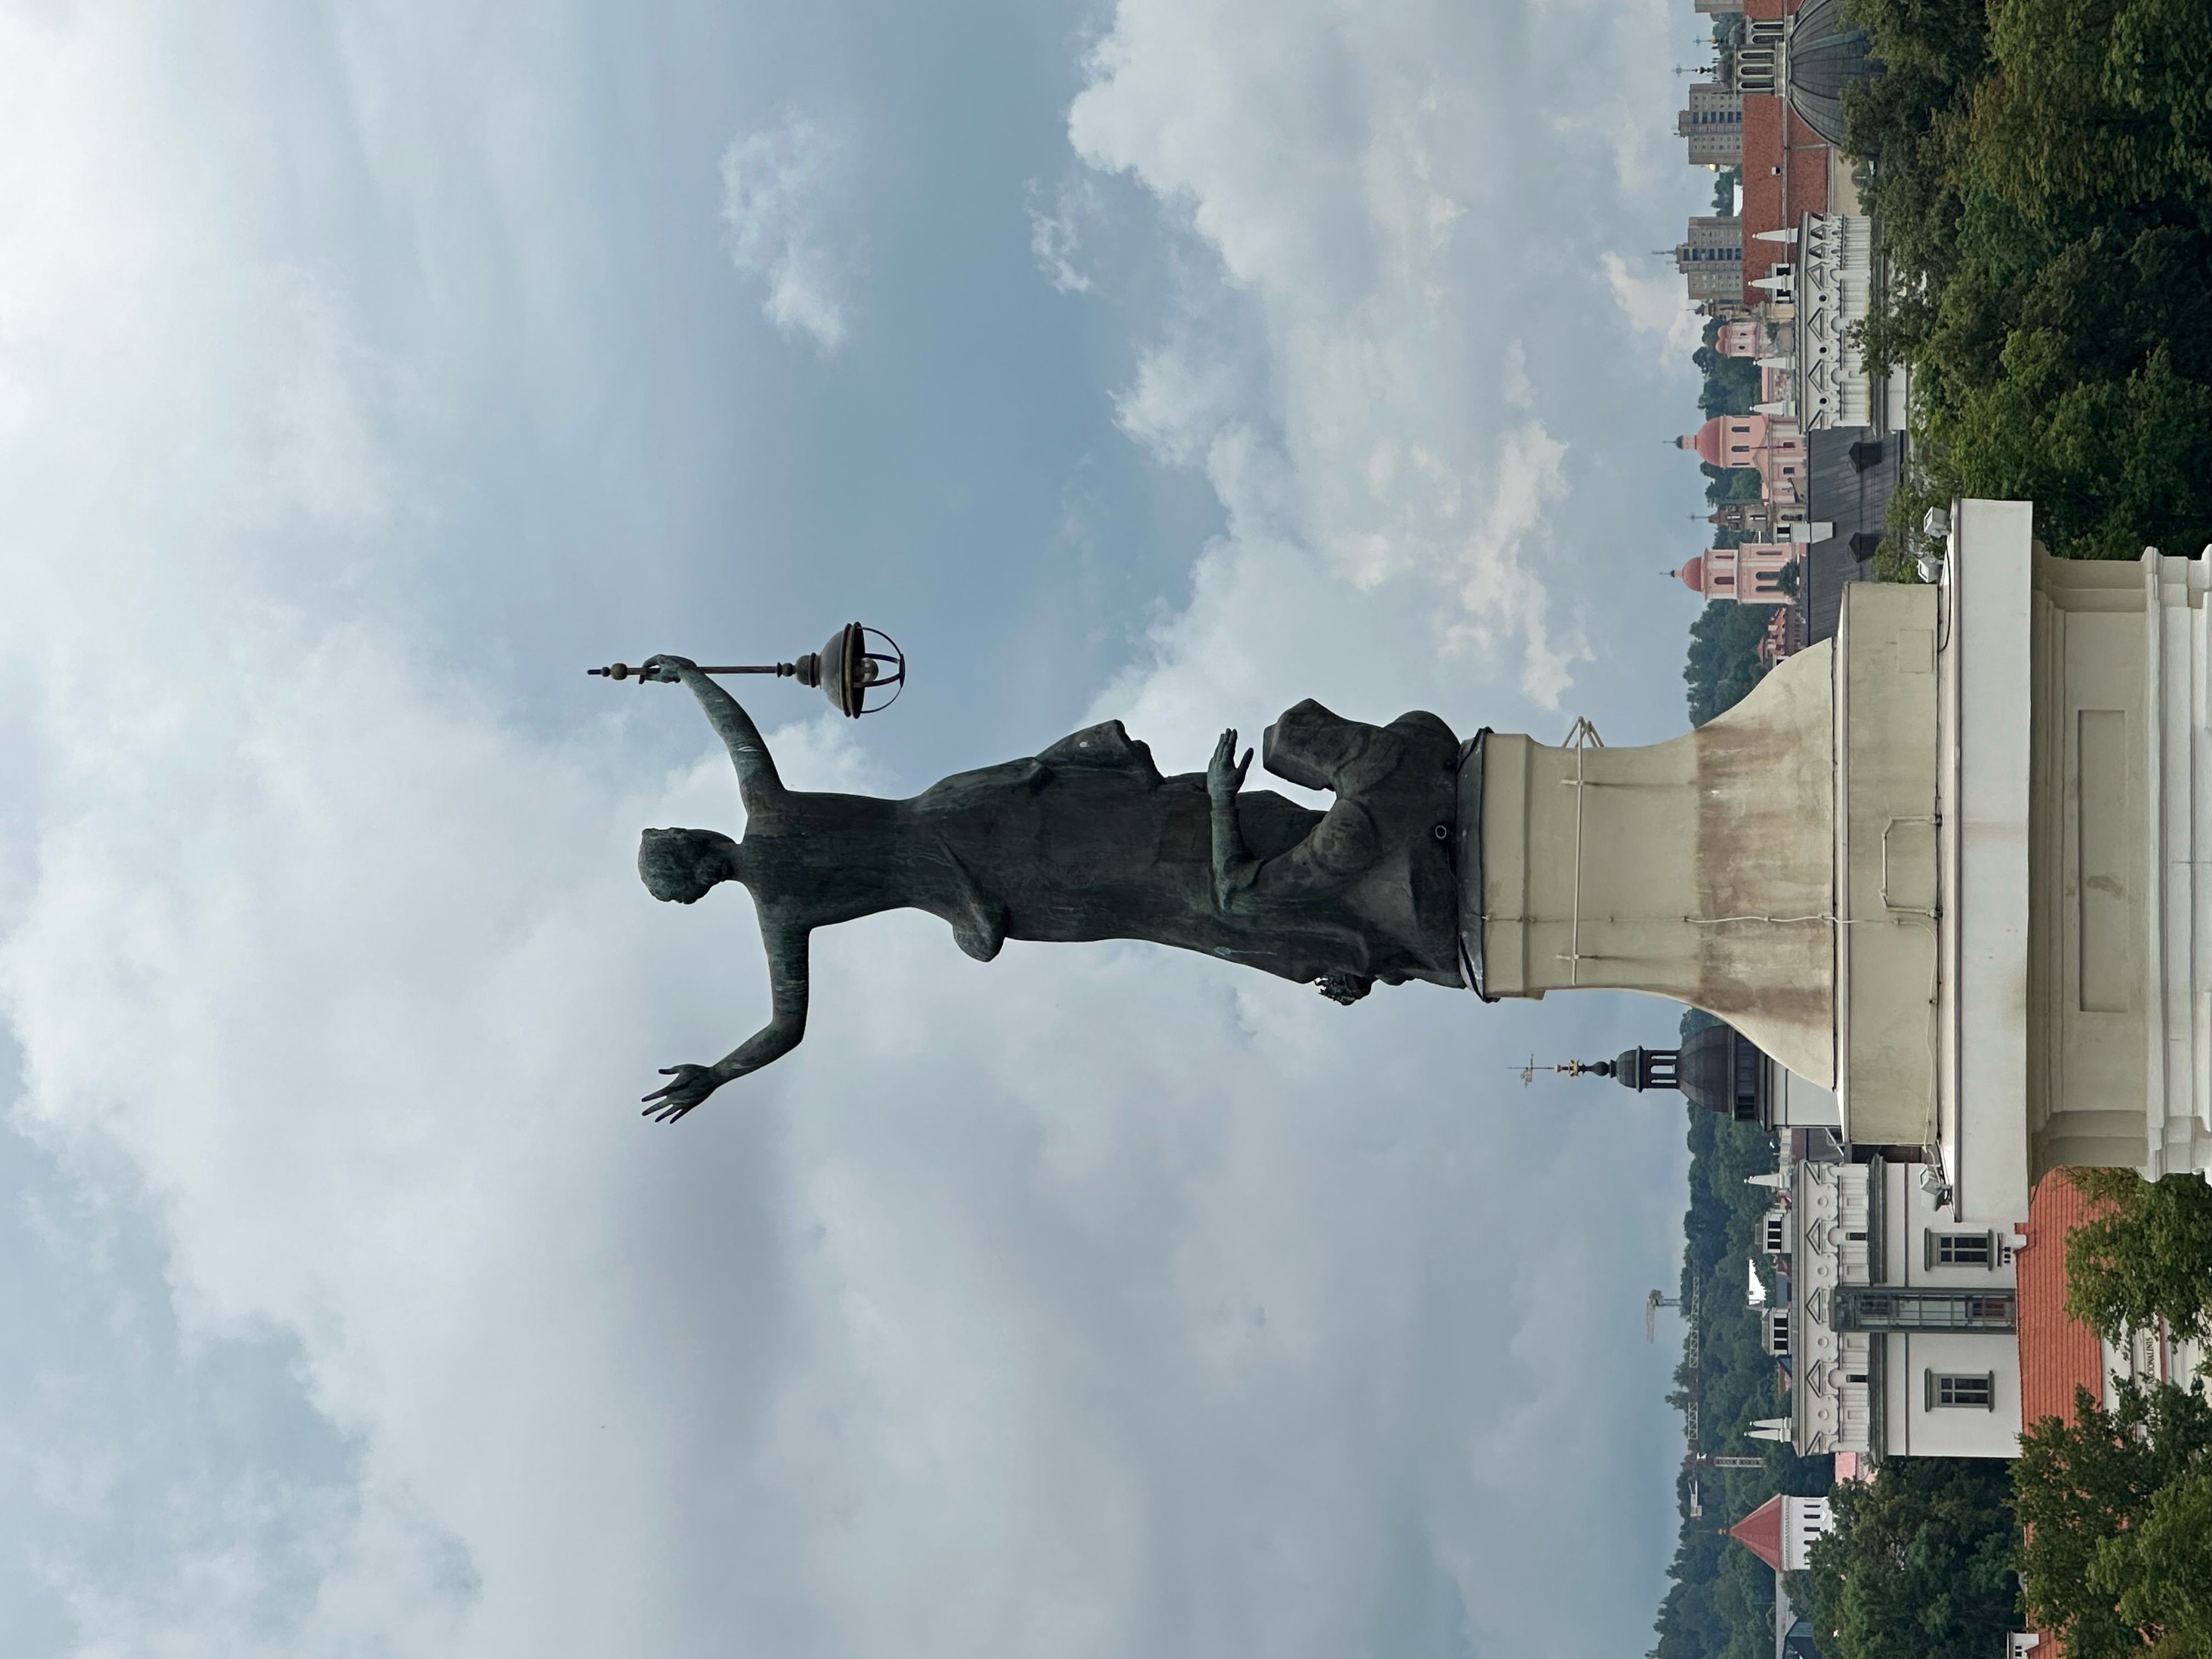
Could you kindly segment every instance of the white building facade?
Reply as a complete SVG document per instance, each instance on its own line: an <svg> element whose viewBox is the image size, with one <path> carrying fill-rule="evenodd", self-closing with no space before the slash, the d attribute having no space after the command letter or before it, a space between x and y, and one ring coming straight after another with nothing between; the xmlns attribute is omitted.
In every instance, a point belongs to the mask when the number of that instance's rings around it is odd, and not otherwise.
<svg viewBox="0 0 2212 1659"><path fill-rule="evenodd" d="M1874 1459L1911 1455L2014 1456L2021 1419L2013 1236L1958 1224L1923 1201L1925 1165L1908 1161L1848 1161L1827 1136L1785 1135L1781 1170L1759 1181L1776 1191L1759 1241L1789 1291L1762 1316L1766 1350L1784 1365L1790 1379L1790 1411L1765 1431L1805 1455L1847 1451Z"/></svg>

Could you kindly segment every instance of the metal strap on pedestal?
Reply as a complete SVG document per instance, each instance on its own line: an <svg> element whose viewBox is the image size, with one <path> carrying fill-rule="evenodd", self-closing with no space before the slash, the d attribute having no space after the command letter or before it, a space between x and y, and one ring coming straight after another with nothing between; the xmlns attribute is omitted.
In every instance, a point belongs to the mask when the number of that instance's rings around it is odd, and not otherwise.
<svg viewBox="0 0 2212 1659"><path fill-rule="evenodd" d="M1562 780L1562 785L1576 790L1570 951L1559 959L1569 963L1569 987L1578 985L1579 963L1583 957L1579 949L1580 897L1583 864L1583 805L1585 790L1594 783L1584 776L1584 760L1588 749L1604 746L1601 738L1588 718L1577 716L1564 744L1576 754L1576 776L1571 780Z"/></svg>
<svg viewBox="0 0 2212 1659"><path fill-rule="evenodd" d="M1483 779L1486 740L1492 729L1485 727L1462 746L1457 763L1457 814L1455 857L1457 892L1459 955L1462 974L1471 989L1485 1002L1497 1000L1485 988L1483 945L1483 878L1481 852Z"/></svg>

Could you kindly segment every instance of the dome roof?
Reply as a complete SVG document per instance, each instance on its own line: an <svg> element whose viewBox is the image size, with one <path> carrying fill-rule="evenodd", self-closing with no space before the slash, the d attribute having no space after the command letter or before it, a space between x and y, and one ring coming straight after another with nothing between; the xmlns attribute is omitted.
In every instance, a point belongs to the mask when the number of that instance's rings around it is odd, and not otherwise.
<svg viewBox="0 0 2212 1659"><path fill-rule="evenodd" d="M1795 20L1787 40L1788 96L1790 107L1830 144L1839 144L1843 138L1844 93L1849 87L1869 81L1881 73L1884 65L1873 54L1864 29L1844 16L1841 0L1808 0Z"/></svg>
<svg viewBox="0 0 2212 1659"><path fill-rule="evenodd" d="M1716 416L1707 420L1694 435L1678 441L1682 447L1692 450L1705 463L1718 465L1722 446L1723 418Z"/></svg>
<svg viewBox="0 0 2212 1659"><path fill-rule="evenodd" d="M1694 555L1673 574L1694 592L1704 595L1704 555Z"/></svg>
<svg viewBox="0 0 2212 1659"><path fill-rule="evenodd" d="M1692 1105L1742 1121L1765 1123L1767 1116L1767 1076L1765 1054L1729 1026L1715 1024L1695 1031L1676 1049L1655 1049L1639 1047L1623 1051L1613 1061L1579 1062L1554 1069L1613 1078L1623 1086L1640 1094L1649 1090L1679 1090Z"/></svg>
<svg viewBox="0 0 2212 1659"><path fill-rule="evenodd" d="M1693 1105L1744 1121L1762 1121L1765 1081L1763 1054L1727 1024L1715 1024L1693 1032L1680 1046L1678 1065L1680 1089Z"/></svg>

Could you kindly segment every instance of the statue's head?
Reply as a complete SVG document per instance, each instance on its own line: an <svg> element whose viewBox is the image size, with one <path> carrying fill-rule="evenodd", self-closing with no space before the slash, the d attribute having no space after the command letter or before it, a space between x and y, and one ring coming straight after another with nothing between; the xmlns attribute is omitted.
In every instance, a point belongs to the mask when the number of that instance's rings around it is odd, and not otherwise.
<svg viewBox="0 0 2212 1659"><path fill-rule="evenodd" d="M642 833L638 858L640 878L657 899L689 904L696 902L718 884L740 877L739 845L730 837L717 831L691 829L647 829Z"/></svg>

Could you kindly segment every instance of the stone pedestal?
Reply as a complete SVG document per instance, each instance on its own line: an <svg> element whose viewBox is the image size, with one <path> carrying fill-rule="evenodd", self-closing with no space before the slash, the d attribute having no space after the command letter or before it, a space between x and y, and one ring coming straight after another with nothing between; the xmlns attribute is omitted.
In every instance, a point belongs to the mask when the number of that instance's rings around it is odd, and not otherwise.
<svg viewBox="0 0 2212 1659"><path fill-rule="evenodd" d="M1462 774L1462 933L1484 995L1529 997L1572 987L1639 989L1678 999L1723 1018L1799 1078L1837 1091L1844 1137L1859 1145L1913 1149L1954 1221L2006 1229L2025 1218L2032 1182L2057 1165L2130 1166L2153 1178L2212 1163L2212 637L2205 563L2148 553L2140 565L2055 562L2034 547L2030 504L1967 501L1957 504L1944 579L1938 586L1851 585L1836 640L1789 658L1729 713L1672 742L1626 750L1487 733Z"/></svg>
<svg viewBox="0 0 2212 1659"><path fill-rule="evenodd" d="M2207 564L2148 550L2137 564L2056 561L2037 549L2033 556L2033 819L2031 827L2028 1115L2032 1176L2059 1165L2133 1166L2148 1177L2205 1169L2212 1160L2212 728L2208 720ZM1970 585L1977 566L2019 556L2017 546L1986 543L1969 514L1956 541L1959 571Z"/></svg>

